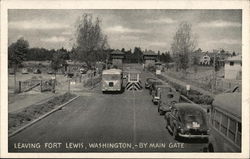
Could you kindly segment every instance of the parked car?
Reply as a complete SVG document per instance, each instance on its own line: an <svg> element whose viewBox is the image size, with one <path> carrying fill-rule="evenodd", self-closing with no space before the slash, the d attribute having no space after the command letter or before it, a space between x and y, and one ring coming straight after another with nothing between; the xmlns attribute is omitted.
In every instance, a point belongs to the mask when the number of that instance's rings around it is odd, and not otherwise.
<svg viewBox="0 0 250 159"><path fill-rule="evenodd" d="M8 71L10 75L14 75L15 73L14 69L13 68L9 68L11 69L8 69Z"/></svg>
<svg viewBox="0 0 250 159"><path fill-rule="evenodd" d="M158 80L154 78L147 78L145 84L145 89L149 89L153 82L154 81Z"/></svg>
<svg viewBox="0 0 250 159"><path fill-rule="evenodd" d="M171 87L167 84L162 84L158 85L155 85L155 91L152 91L152 101L155 105L159 104L160 98L162 93L169 92L171 92L173 88ZM162 97L165 98L165 96Z"/></svg>
<svg viewBox="0 0 250 159"><path fill-rule="evenodd" d="M174 137L176 139L178 139L178 137L189 138L196 138L207 139L208 141L209 134L209 130L205 111L203 110L201 106L195 104L185 103L178 103L174 105L173 105L165 115L167 126L166 126L171 133Z"/></svg>
<svg viewBox="0 0 250 159"><path fill-rule="evenodd" d="M178 92L172 87L168 85L164 85L164 87L162 87L158 89L157 88L157 93L159 97L159 99L158 103L155 104L158 104L158 111L160 115L164 115L169 108L173 105L177 103L179 103L180 99L180 93Z"/></svg>
<svg viewBox="0 0 250 159"><path fill-rule="evenodd" d="M27 68L23 68L22 70L22 74L28 74L28 69Z"/></svg>
<svg viewBox="0 0 250 159"><path fill-rule="evenodd" d="M53 74L56 73L52 70L49 70L48 69L47 74Z"/></svg>
<svg viewBox="0 0 250 159"><path fill-rule="evenodd" d="M149 88L149 94L152 95L152 93L156 90L156 86L159 85L163 85L163 83L159 80L154 80L156 81L152 81L152 83L150 87Z"/></svg>
<svg viewBox="0 0 250 159"><path fill-rule="evenodd" d="M86 74L88 70L87 68L80 68L80 73L82 74Z"/></svg>
<svg viewBox="0 0 250 159"><path fill-rule="evenodd" d="M33 73L36 74L41 74L41 70L39 69L34 69Z"/></svg>

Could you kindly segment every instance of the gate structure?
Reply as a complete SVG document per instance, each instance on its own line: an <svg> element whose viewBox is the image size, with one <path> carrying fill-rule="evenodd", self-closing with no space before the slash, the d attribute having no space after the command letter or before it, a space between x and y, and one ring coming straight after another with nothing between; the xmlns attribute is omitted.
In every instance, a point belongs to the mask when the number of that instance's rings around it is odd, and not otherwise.
<svg viewBox="0 0 250 159"><path fill-rule="evenodd" d="M129 71L128 74L128 81L126 85L126 90L136 90L134 91L140 90L142 89L142 85L140 79L140 72L138 71Z"/></svg>

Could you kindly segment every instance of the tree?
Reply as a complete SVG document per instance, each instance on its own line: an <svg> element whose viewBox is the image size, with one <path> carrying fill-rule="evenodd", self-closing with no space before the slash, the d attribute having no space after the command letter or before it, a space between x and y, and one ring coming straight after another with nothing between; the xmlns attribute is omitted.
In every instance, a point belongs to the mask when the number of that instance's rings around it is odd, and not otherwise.
<svg viewBox="0 0 250 159"><path fill-rule="evenodd" d="M172 57L171 59L170 52L168 51L166 52L161 54L160 57L160 61L167 63L172 62Z"/></svg>
<svg viewBox="0 0 250 159"><path fill-rule="evenodd" d="M190 26L190 24L186 22L182 22L179 26L179 27L173 39L173 43L171 45L171 49L173 53L175 62L176 62L177 66L177 72L179 68L180 69L183 69L185 72L188 67L189 63L189 54L193 52L195 48L196 43L195 39L192 34L191 24Z"/></svg>
<svg viewBox="0 0 250 159"><path fill-rule="evenodd" d="M198 56L194 55L193 60L193 62L194 72L197 73L198 69L197 67L199 63L199 60Z"/></svg>
<svg viewBox="0 0 250 159"><path fill-rule="evenodd" d="M198 48L198 49L193 52L195 53L202 53L202 49L200 48Z"/></svg>
<svg viewBox="0 0 250 159"><path fill-rule="evenodd" d="M62 52L58 51L53 55L53 57L51 61L51 65L50 63L51 68L54 72L55 78L55 82L56 80L56 74L59 69L63 67L67 64L63 56Z"/></svg>
<svg viewBox="0 0 250 159"><path fill-rule="evenodd" d="M234 52L233 50L232 56L236 56L235 50Z"/></svg>
<svg viewBox="0 0 250 159"><path fill-rule="evenodd" d="M16 42L11 44L8 48L8 62L10 67L13 67L14 71L14 88L16 92L16 73L17 69L22 63L26 58L27 50L28 52L29 45L28 41L24 40L23 36L16 41Z"/></svg>
<svg viewBox="0 0 250 159"><path fill-rule="evenodd" d="M98 53L102 52L109 47L107 39L107 36L103 34L100 25L100 19L96 18L95 22L93 22L91 14L84 14L79 18L78 23L76 26L76 46L75 50L77 55L77 59L76 60L86 63L89 68L94 63L95 63L98 56Z"/></svg>
<svg viewBox="0 0 250 159"><path fill-rule="evenodd" d="M143 52L142 52L140 47L135 47L134 50L134 52L132 56L134 56L134 62L138 61L136 62L138 63L142 63L143 59L142 60L143 56Z"/></svg>

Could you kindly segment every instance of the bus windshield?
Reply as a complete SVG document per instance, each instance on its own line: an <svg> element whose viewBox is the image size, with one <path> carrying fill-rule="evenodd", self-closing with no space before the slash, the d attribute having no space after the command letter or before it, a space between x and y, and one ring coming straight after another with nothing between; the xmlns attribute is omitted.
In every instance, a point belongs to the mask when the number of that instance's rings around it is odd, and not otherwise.
<svg viewBox="0 0 250 159"><path fill-rule="evenodd" d="M121 79L121 75L117 74L103 74L102 77L104 80L120 80Z"/></svg>

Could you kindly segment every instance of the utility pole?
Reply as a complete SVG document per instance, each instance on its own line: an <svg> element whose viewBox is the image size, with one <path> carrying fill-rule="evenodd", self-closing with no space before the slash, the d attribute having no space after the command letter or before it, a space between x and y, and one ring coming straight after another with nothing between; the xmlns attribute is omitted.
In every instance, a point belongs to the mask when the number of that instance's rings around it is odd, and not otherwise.
<svg viewBox="0 0 250 159"><path fill-rule="evenodd" d="M68 91L70 94L70 83L71 81L69 77L68 78Z"/></svg>
<svg viewBox="0 0 250 159"><path fill-rule="evenodd" d="M212 58L214 58L213 63L213 73L212 86L212 93L213 95L215 90L214 86L215 88L216 78L216 70L215 72L216 66L216 53L214 53L214 57Z"/></svg>
<svg viewBox="0 0 250 159"><path fill-rule="evenodd" d="M106 66L106 70L108 65L108 63L107 65L108 61L108 58L106 58L106 64L105 62Z"/></svg>

